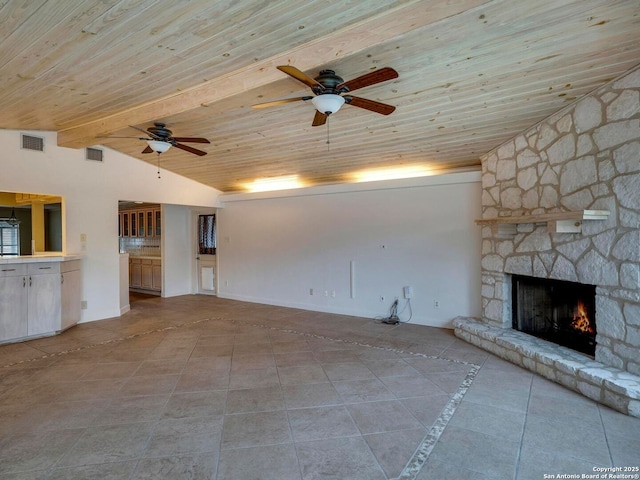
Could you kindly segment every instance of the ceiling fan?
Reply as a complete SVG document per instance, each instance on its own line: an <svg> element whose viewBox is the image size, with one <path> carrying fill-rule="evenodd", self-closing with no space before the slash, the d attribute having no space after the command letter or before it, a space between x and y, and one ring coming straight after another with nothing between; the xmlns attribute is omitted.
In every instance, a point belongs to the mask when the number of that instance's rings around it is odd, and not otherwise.
<svg viewBox="0 0 640 480"><path fill-rule="evenodd" d="M141 153L145 154L155 152L159 154L165 152L173 146L177 148L199 156L205 156L207 152L182 144L181 142L192 143L203 143L210 144L209 140L205 138L193 137L173 137L171 131L166 127L164 123L155 122L153 127L149 127L147 131L131 125L129 126L147 135L149 137L116 137L112 136L100 138L136 138L147 142L147 147Z"/></svg>
<svg viewBox="0 0 640 480"><path fill-rule="evenodd" d="M324 125L328 116L338 111L344 103L385 115L389 115L395 110L394 106L363 98L350 95L349 92L371 85L398 78L398 73L390 67L379 69L346 82L332 70L322 70L316 78L311 78L294 66L277 66L278 69L310 87L314 95L280 100L253 105L252 108L264 108L302 100L303 101L311 100L316 108L315 115L312 126Z"/></svg>

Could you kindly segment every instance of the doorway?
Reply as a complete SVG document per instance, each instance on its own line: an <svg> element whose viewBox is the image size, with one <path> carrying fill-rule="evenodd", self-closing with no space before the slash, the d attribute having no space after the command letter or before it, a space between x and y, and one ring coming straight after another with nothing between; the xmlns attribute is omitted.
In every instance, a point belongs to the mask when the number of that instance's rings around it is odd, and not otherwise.
<svg viewBox="0 0 640 480"><path fill-rule="evenodd" d="M217 245L216 234L216 217L215 213L202 213L197 215L197 224L196 269L198 276L198 294L211 295L216 295L216 249Z"/></svg>

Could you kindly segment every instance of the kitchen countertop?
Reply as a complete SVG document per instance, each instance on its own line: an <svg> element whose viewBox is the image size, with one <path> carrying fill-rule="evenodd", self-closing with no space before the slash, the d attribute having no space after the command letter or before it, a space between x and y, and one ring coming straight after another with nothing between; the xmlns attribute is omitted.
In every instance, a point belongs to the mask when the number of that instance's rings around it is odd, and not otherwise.
<svg viewBox="0 0 640 480"><path fill-rule="evenodd" d="M82 258L82 256L69 254L70 255L52 254L38 254L34 255L14 256L0 256L0 264L32 263L41 262L61 262L65 261L78 260Z"/></svg>

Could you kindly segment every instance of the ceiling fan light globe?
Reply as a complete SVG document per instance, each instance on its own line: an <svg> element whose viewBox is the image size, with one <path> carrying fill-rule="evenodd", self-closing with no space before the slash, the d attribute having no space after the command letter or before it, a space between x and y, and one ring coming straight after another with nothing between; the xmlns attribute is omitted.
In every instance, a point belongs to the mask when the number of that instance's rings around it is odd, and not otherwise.
<svg viewBox="0 0 640 480"><path fill-rule="evenodd" d="M149 147L154 151L160 154L160 153L164 153L169 150L170 146L171 148L171 143L162 141L154 140L148 140L147 142Z"/></svg>
<svg viewBox="0 0 640 480"><path fill-rule="evenodd" d="M322 94L315 96L311 101L319 112L324 114L329 115L337 112L345 102L345 100L342 96L335 94Z"/></svg>

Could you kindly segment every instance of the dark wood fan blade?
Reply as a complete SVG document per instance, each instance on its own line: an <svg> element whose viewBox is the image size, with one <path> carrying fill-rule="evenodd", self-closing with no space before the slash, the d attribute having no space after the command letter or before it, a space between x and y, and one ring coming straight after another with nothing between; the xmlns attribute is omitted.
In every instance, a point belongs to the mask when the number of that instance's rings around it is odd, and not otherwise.
<svg viewBox="0 0 640 480"><path fill-rule="evenodd" d="M316 87L320 87L323 89L325 88L318 82L293 66L277 66L278 69L294 78L299 81L312 88Z"/></svg>
<svg viewBox="0 0 640 480"><path fill-rule="evenodd" d="M128 126L132 128L133 128L145 134L150 136L154 139L160 139L162 138L152 132L130 125Z"/></svg>
<svg viewBox="0 0 640 480"><path fill-rule="evenodd" d="M312 126L320 126L325 124L327 119L327 115L320 112L320 111L316 110Z"/></svg>
<svg viewBox="0 0 640 480"><path fill-rule="evenodd" d="M371 100L353 96L345 96L345 101L350 105L365 109L384 115L388 115L395 111L396 107L386 104Z"/></svg>
<svg viewBox="0 0 640 480"><path fill-rule="evenodd" d="M148 146L140 153L145 154L146 154L154 152L154 150L149 146Z"/></svg>
<svg viewBox="0 0 640 480"><path fill-rule="evenodd" d="M125 136L96 136L96 138L118 138L129 139L148 140L153 140L150 138L135 137Z"/></svg>
<svg viewBox="0 0 640 480"><path fill-rule="evenodd" d="M196 143L204 143L208 144L211 143L208 139L199 137L172 137L175 141L179 142Z"/></svg>
<svg viewBox="0 0 640 480"><path fill-rule="evenodd" d="M178 143L175 143L173 146L182 150L201 156L207 155L207 152L193 148L189 146Z"/></svg>
<svg viewBox="0 0 640 480"><path fill-rule="evenodd" d="M285 99L274 101L263 103L252 105L252 108L257 109L264 108L281 105L288 103L299 101L306 101L314 97L312 96L305 96L301 97Z"/></svg>
<svg viewBox="0 0 640 480"><path fill-rule="evenodd" d="M337 86L336 89L339 90L352 91L371 85L379 83L396 78L400 75L395 70L389 67L385 67L383 68L369 73L343 83Z"/></svg>

